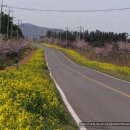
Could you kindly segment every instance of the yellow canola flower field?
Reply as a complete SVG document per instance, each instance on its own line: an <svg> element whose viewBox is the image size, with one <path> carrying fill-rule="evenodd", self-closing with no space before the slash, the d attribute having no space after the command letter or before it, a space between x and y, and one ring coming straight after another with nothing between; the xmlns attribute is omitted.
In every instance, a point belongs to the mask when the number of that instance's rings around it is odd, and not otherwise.
<svg viewBox="0 0 130 130"><path fill-rule="evenodd" d="M48 78L49 76L45 73L47 70L45 59L43 56L43 51L41 50L36 50L31 59L25 64L16 67L11 69L0 71L0 130L62 130L62 124L65 123L66 119L66 115L60 102L58 98L57 99L56 91L54 85L50 79Z"/></svg>
<svg viewBox="0 0 130 130"><path fill-rule="evenodd" d="M75 51L71 49L62 48L57 46L45 43L42 43L42 45L46 45L45 46L54 48L62 51L66 54L73 60L77 62L82 65L86 66L86 67L102 71L107 73L108 71L110 75L112 73L117 73L114 75L117 76L116 74L117 74L121 75L121 79L122 77L122 75L127 77L130 77L130 68L125 66L119 66L112 64L108 63L104 63L100 62L87 59L86 57Z"/></svg>

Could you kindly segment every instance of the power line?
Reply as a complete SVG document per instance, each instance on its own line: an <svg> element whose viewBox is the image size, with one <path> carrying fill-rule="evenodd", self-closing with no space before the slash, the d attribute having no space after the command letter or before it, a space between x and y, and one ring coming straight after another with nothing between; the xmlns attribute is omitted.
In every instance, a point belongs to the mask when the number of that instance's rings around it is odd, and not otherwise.
<svg viewBox="0 0 130 130"><path fill-rule="evenodd" d="M38 9L30 8L16 7L10 7L12 8L21 10L34 11L47 12L61 12L74 13L87 13L100 12L106 12L117 11L121 11L130 10L130 8L119 8L105 9L101 9L97 10L99 9L95 10L53 10L47 9L49 10Z"/></svg>

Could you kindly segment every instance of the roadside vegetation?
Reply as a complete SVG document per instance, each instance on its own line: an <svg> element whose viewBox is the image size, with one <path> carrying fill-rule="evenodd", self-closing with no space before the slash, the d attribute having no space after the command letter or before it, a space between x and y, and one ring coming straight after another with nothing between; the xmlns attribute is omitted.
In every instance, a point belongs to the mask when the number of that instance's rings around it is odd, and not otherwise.
<svg viewBox="0 0 130 130"><path fill-rule="evenodd" d="M19 60L20 61L33 50L33 47L30 46L31 42L30 40L21 39L17 40L15 39L11 39L9 40L4 40L0 41L0 69L4 69L6 67L11 66L15 64L18 64Z"/></svg>
<svg viewBox="0 0 130 130"><path fill-rule="evenodd" d="M41 50L36 50L33 55L31 59L26 63L13 68L9 68L5 70L1 70L0 73L0 94L1 92L0 99L0 129L5 130L7 129L14 130L18 129L23 130L67 130L65 129L73 130L75 129L75 125L69 116L69 115L66 111L63 104L60 100L57 95L57 91L52 81L49 76L48 69L46 65L45 59L43 55L43 51Z"/></svg>
<svg viewBox="0 0 130 130"><path fill-rule="evenodd" d="M97 31L92 31L84 30L86 31L81 30L80 32L78 31L68 31L54 32L48 31L47 35L41 41L45 43L51 43L58 46L72 49L78 52L86 57L87 59L96 61L101 62L109 63L120 66L126 66L130 67L130 39L129 35L126 33L120 33L108 32L104 32L96 30Z"/></svg>
<svg viewBox="0 0 130 130"><path fill-rule="evenodd" d="M16 64L31 51L30 45L31 41L28 39L24 39L24 37L21 30L19 26L18 26L13 22L13 20L14 22L13 17L10 16L10 15L3 12L0 14L1 16L1 28L0 32L1 30L0 41L0 69L4 69L5 67L10 66Z"/></svg>
<svg viewBox="0 0 130 130"><path fill-rule="evenodd" d="M68 112L67 109L63 103L59 93L54 84L51 78L50 79L48 68L47 69L45 58L42 50L39 50L30 43L32 43L31 39L24 38L20 27L15 24L13 18L3 12L2 12L1 16L2 29L1 27L0 46L0 103L0 130L76 130L76 123L72 119L72 118Z"/></svg>
<svg viewBox="0 0 130 130"><path fill-rule="evenodd" d="M106 63L90 60L88 59L83 55L76 51L72 49L68 49L57 46L50 44L46 44L44 43L42 44L48 47L51 47L59 50L63 52L72 60L79 64L92 69L100 71L113 76L118 78L130 81L130 68L126 66L121 66L108 63Z"/></svg>
<svg viewBox="0 0 130 130"><path fill-rule="evenodd" d="M79 30L81 31L62 31L64 30L57 32L53 32L49 30L46 35L46 38L53 38L53 40L56 39L60 39L61 41L66 41L67 38L68 41L68 46L71 46L73 42L78 41L76 40L84 41L90 45L94 47L101 47L105 45L107 43L111 43L115 42L116 43L121 41L124 42L129 42L130 38L129 40L128 35L129 37L128 33L121 33L107 32L103 32L98 30L94 31L92 31L84 30L83 28L81 29ZM61 44L65 46L67 45L63 42L65 44ZM66 36L67 33L67 37Z"/></svg>

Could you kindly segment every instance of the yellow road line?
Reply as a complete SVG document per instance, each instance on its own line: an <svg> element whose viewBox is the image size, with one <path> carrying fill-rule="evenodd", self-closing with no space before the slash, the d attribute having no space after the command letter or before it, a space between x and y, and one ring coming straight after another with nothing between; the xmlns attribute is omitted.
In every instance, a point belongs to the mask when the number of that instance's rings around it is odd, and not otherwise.
<svg viewBox="0 0 130 130"><path fill-rule="evenodd" d="M77 73L84 78L93 82L102 86L103 86L103 87L118 93L129 98L130 98L130 95L127 94L121 91L111 87L104 84L89 77L74 69L72 69L68 66L63 64L61 64L67 67L68 69L72 70Z"/></svg>
<svg viewBox="0 0 130 130"><path fill-rule="evenodd" d="M73 69L66 65L60 62L58 58L56 56L54 52L53 53L54 57L59 61L59 63L68 68L68 69L73 71L77 73L84 78L91 81L104 87L105 88L106 88L120 94L126 97L130 98L130 95L127 94L123 92L112 87L106 85L100 82L89 77L74 69Z"/></svg>

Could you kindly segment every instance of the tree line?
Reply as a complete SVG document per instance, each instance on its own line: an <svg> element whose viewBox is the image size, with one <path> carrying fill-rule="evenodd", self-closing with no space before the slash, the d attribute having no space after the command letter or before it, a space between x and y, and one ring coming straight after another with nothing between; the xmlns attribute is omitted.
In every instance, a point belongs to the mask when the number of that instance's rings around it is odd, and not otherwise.
<svg viewBox="0 0 130 130"><path fill-rule="evenodd" d="M16 38L18 35L19 38L23 38L23 35L21 30L19 26L13 23L13 18L3 12L2 13L1 15L0 13L1 17L1 34L4 35L5 38L7 38L7 34L9 38Z"/></svg>
<svg viewBox="0 0 130 130"><path fill-rule="evenodd" d="M57 32L53 32L50 30L49 30L46 35L47 38L51 38L60 39L64 41L65 40L67 40L73 42L79 40L83 40L89 43L90 45L95 46L104 46L106 42L107 43L118 42L120 41L125 42L129 41L130 43L130 39L127 38L129 37L128 33L121 33L107 32L103 32L98 30L94 31L89 31L87 30L83 32L79 31L81 32L75 31L67 31Z"/></svg>

